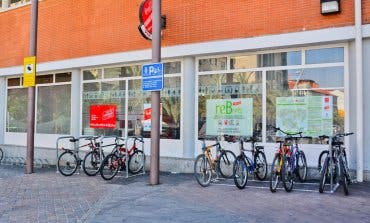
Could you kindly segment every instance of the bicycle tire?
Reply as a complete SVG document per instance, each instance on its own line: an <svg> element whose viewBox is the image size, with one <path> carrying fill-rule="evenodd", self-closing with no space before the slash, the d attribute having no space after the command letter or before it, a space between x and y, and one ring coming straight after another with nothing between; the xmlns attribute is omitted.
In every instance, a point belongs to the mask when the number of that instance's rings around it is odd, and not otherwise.
<svg viewBox="0 0 370 223"><path fill-rule="evenodd" d="M280 163L281 157L279 154L275 154L271 167L270 176L270 191L274 193L275 192L277 191L277 185L278 185L281 174L281 168Z"/></svg>
<svg viewBox="0 0 370 223"><path fill-rule="evenodd" d="M74 174L79 166L77 157L76 156L73 152L69 151L65 151L58 157L58 161L57 163L59 172L63 175L66 176L70 176Z"/></svg>
<svg viewBox="0 0 370 223"><path fill-rule="evenodd" d="M98 172L99 174L100 166L100 160L101 162L100 153L97 151L91 151L86 154L82 163L82 168L86 175L91 176L95 176ZM103 157L104 159L104 154Z"/></svg>
<svg viewBox="0 0 370 223"><path fill-rule="evenodd" d="M236 158L236 159L233 166L233 170L234 182L237 188L241 189L245 188L246 185L248 180L248 174L247 165L242 155L241 155Z"/></svg>
<svg viewBox="0 0 370 223"><path fill-rule="evenodd" d="M143 170L145 161L145 155L143 151L139 150L135 150L133 154L129 156L129 162L128 164L129 168L128 169L131 174L136 174Z"/></svg>
<svg viewBox="0 0 370 223"><path fill-rule="evenodd" d="M202 187L206 187L210 185L211 180L212 176L212 171L210 163L208 159L204 154L201 154L197 156L195 161L194 164L194 174L197 181Z"/></svg>
<svg viewBox="0 0 370 223"><path fill-rule="evenodd" d="M0 148L0 163L2 161L4 154L2 148Z"/></svg>
<svg viewBox="0 0 370 223"><path fill-rule="evenodd" d="M305 182L307 178L307 163L305 155L303 151L299 151L297 155L296 164L296 174L300 182Z"/></svg>
<svg viewBox="0 0 370 223"><path fill-rule="evenodd" d="M219 171L221 176L224 178L229 178L233 177L233 165L236 159L236 157L234 153L232 151L228 150L223 150L220 157L218 161L217 167Z"/></svg>
<svg viewBox="0 0 370 223"><path fill-rule="evenodd" d="M327 150L325 150L321 152L318 159L318 171L321 171L321 169L323 165L324 161L325 163L325 158L329 155L329 151Z"/></svg>
<svg viewBox="0 0 370 223"><path fill-rule="evenodd" d="M266 179L267 175L267 164L266 157L263 151L258 151L255 156L254 158L255 170L255 175L258 179L262 181Z"/></svg>
<svg viewBox="0 0 370 223"><path fill-rule="evenodd" d="M330 157L326 157L326 158L323 165L321 169L320 176L319 188L319 192L322 193L324 192L325 185L326 183L326 179L328 175L329 158Z"/></svg>
<svg viewBox="0 0 370 223"><path fill-rule="evenodd" d="M113 179L116 175L117 174L119 169L121 168L120 159L117 155L113 153L114 154L109 154L102 162L100 169L100 173L102 178L107 181Z"/></svg>
<svg viewBox="0 0 370 223"><path fill-rule="evenodd" d="M345 166L343 159L343 157L340 157L339 159L339 163L341 172L340 175L341 179L341 183L343 187L344 191L344 193L347 197L348 193L349 195L348 182L347 178L346 173L347 175L346 171Z"/></svg>
<svg viewBox="0 0 370 223"><path fill-rule="evenodd" d="M285 157L283 160L282 168L282 172L281 179L282 177L283 186L286 191L287 192L291 192L293 188L294 183L293 178L293 171L291 168L291 164L290 157Z"/></svg>

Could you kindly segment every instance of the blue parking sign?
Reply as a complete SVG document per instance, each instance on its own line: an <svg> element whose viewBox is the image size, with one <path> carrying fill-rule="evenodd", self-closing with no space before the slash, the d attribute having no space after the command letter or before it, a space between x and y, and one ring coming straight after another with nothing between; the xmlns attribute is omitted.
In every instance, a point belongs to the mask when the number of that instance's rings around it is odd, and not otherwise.
<svg viewBox="0 0 370 223"><path fill-rule="evenodd" d="M163 74L164 72L163 67L163 63L156 63L152 64L142 65L142 90L145 91L161 91L163 88Z"/></svg>

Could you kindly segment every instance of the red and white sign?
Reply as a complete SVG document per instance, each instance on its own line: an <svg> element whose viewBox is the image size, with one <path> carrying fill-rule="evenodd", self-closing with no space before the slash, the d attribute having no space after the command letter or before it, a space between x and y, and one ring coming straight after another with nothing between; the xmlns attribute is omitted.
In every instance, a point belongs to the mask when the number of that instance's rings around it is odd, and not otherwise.
<svg viewBox="0 0 370 223"><path fill-rule="evenodd" d="M151 131L151 112L152 112L151 108L151 104L149 103L145 103L144 106L144 112L142 124L143 124L143 130L146 131ZM160 105L160 132L162 132L162 102Z"/></svg>
<svg viewBox="0 0 370 223"><path fill-rule="evenodd" d="M90 128L116 128L116 105L91 105L90 108Z"/></svg>
<svg viewBox="0 0 370 223"><path fill-rule="evenodd" d="M143 37L149 40L153 39L152 38L152 0L144 0L141 4L139 11L139 17L140 21L139 30Z"/></svg>

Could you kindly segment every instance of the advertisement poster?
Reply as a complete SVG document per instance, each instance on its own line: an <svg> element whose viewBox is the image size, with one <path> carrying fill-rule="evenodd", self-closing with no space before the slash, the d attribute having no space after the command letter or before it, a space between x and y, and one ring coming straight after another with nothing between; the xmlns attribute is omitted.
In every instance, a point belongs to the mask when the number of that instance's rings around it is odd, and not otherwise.
<svg viewBox="0 0 370 223"><path fill-rule="evenodd" d="M116 105L91 105L90 108L90 128L116 128Z"/></svg>
<svg viewBox="0 0 370 223"><path fill-rule="evenodd" d="M293 133L302 131L304 136L309 136L316 137L320 135L332 135L333 117L333 100L332 96L309 96L305 97L276 97L276 126L280 127L284 131ZM276 135L282 136L281 132Z"/></svg>
<svg viewBox="0 0 370 223"><path fill-rule="evenodd" d="M149 103L144 103L144 115L142 123L143 125L143 131L151 131L151 104ZM162 133L162 104L160 104L160 130Z"/></svg>
<svg viewBox="0 0 370 223"><path fill-rule="evenodd" d="M211 99L207 100L206 105L206 135L224 135L247 136L251 136L253 132L253 98L243 98L241 99Z"/></svg>

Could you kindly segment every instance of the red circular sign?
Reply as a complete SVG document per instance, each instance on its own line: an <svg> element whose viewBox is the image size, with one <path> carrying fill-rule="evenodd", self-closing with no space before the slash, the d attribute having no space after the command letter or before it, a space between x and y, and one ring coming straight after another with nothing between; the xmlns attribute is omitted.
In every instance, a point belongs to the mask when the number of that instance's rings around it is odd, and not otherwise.
<svg viewBox="0 0 370 223"><path fill-rule="evenodd" d="M152 0L144 0L141 4L140 8L139 13L140 24L138 28L139 28L140 33L142 34L144 38L148 39L152 39Z"/></svg>

